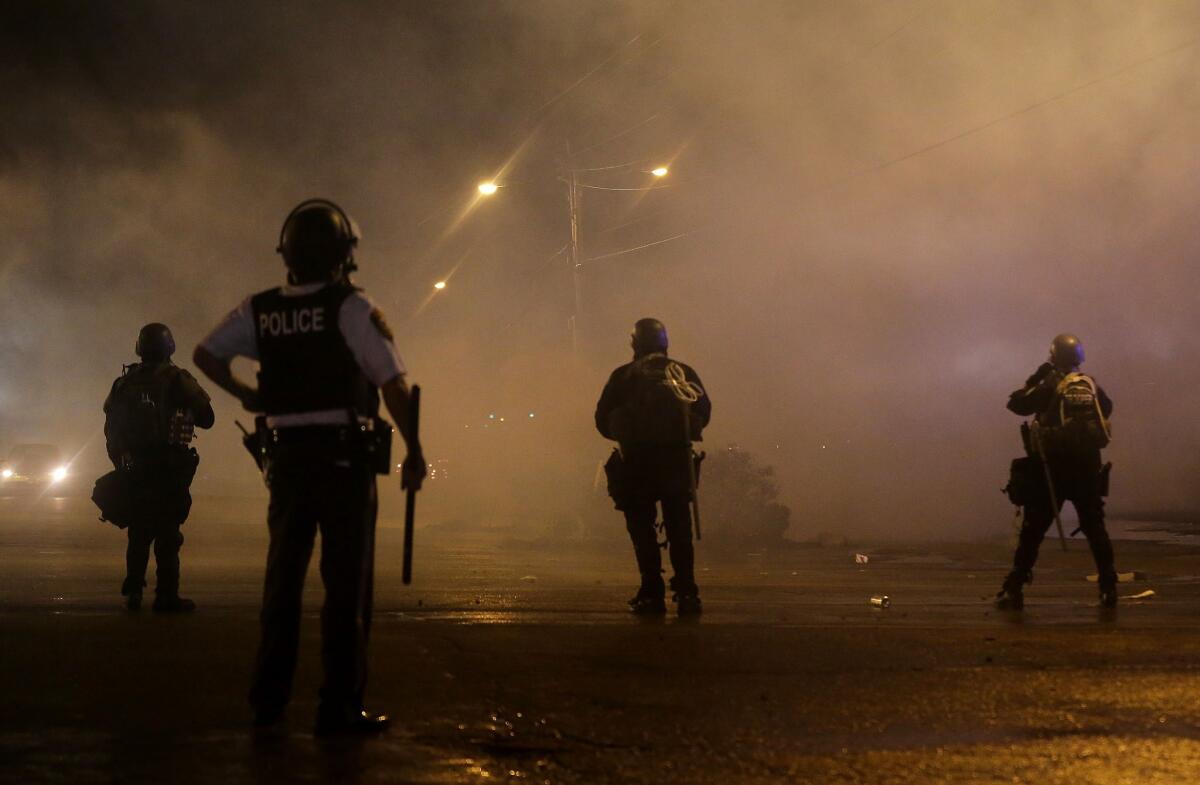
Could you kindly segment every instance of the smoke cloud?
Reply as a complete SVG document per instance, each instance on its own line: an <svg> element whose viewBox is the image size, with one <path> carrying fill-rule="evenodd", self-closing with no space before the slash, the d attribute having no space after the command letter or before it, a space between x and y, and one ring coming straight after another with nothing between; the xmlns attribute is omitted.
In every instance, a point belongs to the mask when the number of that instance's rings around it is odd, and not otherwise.
<svg viewBox="0 0 1200 785"><path fill-rule="evenodd" d="M671 329L672 352L698 369L715 403L708 449L736 443L774 466L798 537L824 530L881 536L972 536L1002 530L1009 515L999 491L1020 440L1004 400L1042 360L1056 332L1080 334L1093 372L1115 401L1113 508L1118 511L1196 511L1200 389L1197 250L1200 8L1185 2L920 2L278 4L6 3L0 35L0 85L6 98L0 153L0 445L47 439L96 456L101 402L143 323L162 320L174 328L184 366L196 341L247 294L282 282L275 242L283 215L300 199L322 195L341 202L363 227L358 280L387 312L414 381L424 386L429 458L442 462L446 484L431 483L430 503L441 518L539 529L573 525L587 505L604 444L591 428L591 408L610 369L626 359L628 330L638 317L657 316ZM216 390L219 425L200 445L209 482L254 480L232 424L237 405ZM572 169L580 182L578 276L571 275L566 184ZM500 191L480 199L476 183L496 178Z"/></svg>

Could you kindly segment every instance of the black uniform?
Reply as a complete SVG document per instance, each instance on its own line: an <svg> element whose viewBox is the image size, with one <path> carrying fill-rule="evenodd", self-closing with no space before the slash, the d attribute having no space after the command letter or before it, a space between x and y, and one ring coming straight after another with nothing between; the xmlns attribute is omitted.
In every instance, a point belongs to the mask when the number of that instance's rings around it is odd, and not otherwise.
<svg viewBox="0 0 1200 785"><path fill-rule="evenodd" d="M706 393L687 406L688 422L684 423L683 404L677 401L665 383L668 364L674 364L683 369L686 380L703 391L697 372L685 364L668 358L665 352L654 351L614 370L603 390L595 412L596 427L604 437L619 442L620 451L615 467L610 464L610 488L617 508L624 513L641 577L641 595L662 597L665 592L660 551L655 530L657 504L661 504L673 573L672 588L677 594L696 595L690 509L690 486L688 462L692 460L691 442L701 440L701 432L710 420L711 402Z"/></svg>
<svg viewBox="0 0 1200 785"><path fill-rule="evenodd" d="M1066 402L1068 407L1075 406L1087 413L1098 405L1104 421L1084 426L1090 429L1105 428L1100 438L1081 438L1063 425L1064 399L1060 384L1065 376L1047 363L1028 379L1025 386L1011 394L1007 406L1010 411L1023 416L1034 415L1043 436L1042 440L1059 507L1068 500L1074 504L1082 531L1086 536L1097 566L1101 592L1114 592L1116 584L1113 548L1105 527L1103 498L1107 493L1107 470L1102 462L1099 445L1107 442L1106 422L1112 411L1112 402L1102 388L1092 382L1095 398L1091 398L1087 384L1081 384L1082 399ZM1005 590L1017 592L1031 579L1040 544L1054 520L1055 510L1045 484L1041 458L1031 455L1038 477L1029 484L1036 489L1024 505L1025 514L1012 569L1004 585Z"/></svg>
<svg viewBox="0 0 1200 785"><path fill-rule="evenodd" d="M270 539L261 618L261 637L249 699L261 718L278 715L289 700L297 656L303 584L318 528L321 534L320 572L326 591L321 615L324 679L321 694L321 716L353 718L361 713L366 677L366 649L372 601L374 532L377 508L375 468L367 456L359 423L378 414L379 394L358 365L339 328L338 313L344 301L357 290L346 282L335 282L307 294L285 296L279 288L263 292L251 298L260 365L259 390L267 421L303 421L306 413L342 411L351 425L294 425L267 429Z"/></svg>
<svg viewBox="0 0 1200 785"><path fill-rule="evenodd" d="M115 380L103 407L106 415L105 431L108 454L118 472L129 474L124 485L134 497L129 518L121 523L128 523L127 572L121 594L141 596L152 544L157 564L156 607L165 608L178 599L180 572L179 551L184 539L179 529L187 519L191 505L190 486L200 459L195 449L189 446L194 426L211 428L215 420L209 397L191 374L168 361L144 362L130 366L122 376Z"/></svg>

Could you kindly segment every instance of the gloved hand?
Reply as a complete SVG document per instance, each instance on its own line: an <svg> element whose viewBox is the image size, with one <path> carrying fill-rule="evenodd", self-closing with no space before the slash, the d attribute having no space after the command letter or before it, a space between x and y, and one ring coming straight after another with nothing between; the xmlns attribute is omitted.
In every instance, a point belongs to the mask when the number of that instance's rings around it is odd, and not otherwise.
<svg viewBox="0 0 1200 785"><path fill-rule="evenodd" d="M419 491L427 472L427 464L421 449L418 446L415 450L410 448L402 464L401 477L401 489Z"/></svg>
<svg viewBox="0 0 1200 785"><path fill-rule="evenodd" d="M1045 362L1027 379L1025 387L1030 387L1038 385L1045 379L1055 373L1055 367L1049 362Z"/></svg>

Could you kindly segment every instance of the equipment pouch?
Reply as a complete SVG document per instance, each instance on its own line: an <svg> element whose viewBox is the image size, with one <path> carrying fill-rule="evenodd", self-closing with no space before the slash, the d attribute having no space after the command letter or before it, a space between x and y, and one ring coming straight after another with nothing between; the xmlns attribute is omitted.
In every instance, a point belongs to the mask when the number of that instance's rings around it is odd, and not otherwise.
<svg viewBox="0 0 1200 785"><path fill-rule="evenodd" d="M92 499L100 511L100 520L109 522L121 529L126 528L133 519L136 512L137 502L132 484L132 474L127 471L116 470L108 473L96 480L92 494Z"/></svg>
<svg viewBox="0 0 1200 785"><path fill-rule="evenodd" d="M1014 505L1022 507L1031 504L1036 503L1045 492L1045 484L1040 463L1037 458L1023 457L1012 460L1010 467L1010 476L1004 492Z"/></svg>
<svg viewBox="0 0 1200 785"><path fill-rule="evenodd" d="M391 452L393 437L393 428L389 422L378 417L373 417L370 426L364 426L363 435L363 448L369 464L376 474L385 475L389 474L391 470Z"/></svg>

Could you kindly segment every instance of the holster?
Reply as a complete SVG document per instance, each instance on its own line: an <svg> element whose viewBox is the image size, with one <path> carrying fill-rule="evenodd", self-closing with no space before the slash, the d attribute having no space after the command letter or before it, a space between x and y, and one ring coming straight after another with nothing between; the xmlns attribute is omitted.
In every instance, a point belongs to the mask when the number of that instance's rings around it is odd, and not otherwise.
<svg viewBox="0 0 1200 785"><path fill-rule="evenodd" d="M372 417L367 423L339 426L318 426L277 429L268 427L265 416L255 417L255 431L244 436L243 443L265 476L269 478L271 466L280 451L293 444L322 453L324 457L354 461L369 466L374 473L385 475L391 472L391 450L394 432L391 424L379 417Z"/></svg>

